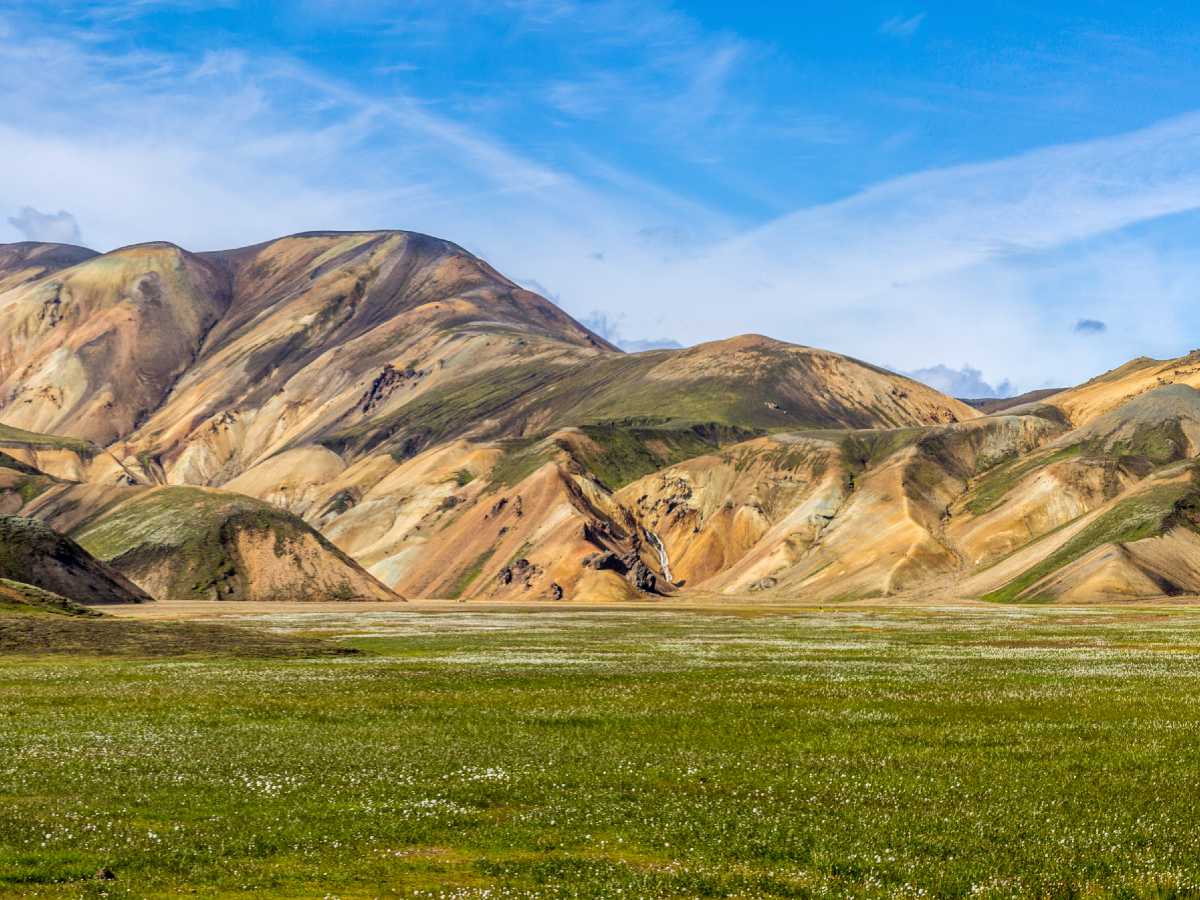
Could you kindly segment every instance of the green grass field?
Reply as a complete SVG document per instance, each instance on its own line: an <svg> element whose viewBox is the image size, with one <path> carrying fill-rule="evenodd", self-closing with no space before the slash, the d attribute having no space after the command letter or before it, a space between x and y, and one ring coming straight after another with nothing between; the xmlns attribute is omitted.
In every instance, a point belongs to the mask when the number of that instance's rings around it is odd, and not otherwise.
<svg viewBox="0 0 1200 900"><path fill-rule="evenodd" d="M1200 611L1087 611L1051 609L839 611L742 615L680 611L482 610L279 616L239 624L342 642L366 652L321 660L0 655L0 894L25 897L173 896L424 897L1196 896L1200 884ZM94 878L106 866L116 880Z"/></svg>

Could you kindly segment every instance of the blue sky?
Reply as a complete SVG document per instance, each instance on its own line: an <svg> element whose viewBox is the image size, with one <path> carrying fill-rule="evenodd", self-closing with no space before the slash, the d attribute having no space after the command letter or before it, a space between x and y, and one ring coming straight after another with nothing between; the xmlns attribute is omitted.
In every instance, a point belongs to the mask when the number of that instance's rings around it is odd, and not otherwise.
<svg viewBox="0 0 1200 900"><path fill-rule="evenodd" d="M1200 267L1195 254L1200 190L1200 11L1183 3L852 3L833 13L826 4L509 0L399 3L362 0L235 3L143 0L35 4L0 1L0 237L77 239L100 250L147 239L170 239L195 250L234 246L310 228L409 228L453 239L581 317L608 326L618 337L690 343L751 331L841 351L924 376L961 394L1074 383L1137 355L1176 356L1200 344Z"/></svg>

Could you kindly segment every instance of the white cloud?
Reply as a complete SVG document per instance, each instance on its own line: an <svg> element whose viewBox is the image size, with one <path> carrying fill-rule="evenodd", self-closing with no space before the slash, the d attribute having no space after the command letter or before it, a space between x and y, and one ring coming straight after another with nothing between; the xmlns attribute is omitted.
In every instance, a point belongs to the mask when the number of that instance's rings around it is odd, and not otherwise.
<svg viewBox="0 0 1200 900"><path fill-rule="evenodd" d="M1012 385L1007 379L994 385L983 380L983 372L966 364L960 369L953 369L943 364L932 366L903 373L950 396L966 399L986 399L1008 397L1014 394Z"/></svg>
<svg viewBox="0 0 1200 900"><path fill-rule="evenodd" d="M580 317L580 322L594 332L627 352L635 353L658 349L680 349L683 345L671 338L665 337L647 339L643 338L628 338L623 335L621 321L623 316L613 317L601 310L596 310L585 316Z"/></svg>
<svg viewBox="0 0 1200 900"><path fill-rule="evenodd" d="M501 216L529 218L531 230L556 228L585 209L592 210L591 230L621 232L604 219L625 219L614 211L621 203L565 173L515 153L495 141L405 95L370 97L287 59L208 54L198 62L144 53L135 61L62 40L26 37L0 46L0 87L11 100L0 118L0 193L22 193L36 206L68 205L86 220L97 246L165 237L196 248L251 241L305 228L403 226L441 231L449 237L479 245ZM655 205L671 205L661 189L652 197ZM45 78L27 79L30 69L46 73Z"/></svg>
<svg viewBox="0 0 1200 900"><path fill-rule="evenodd" d="M58 213L43 213L32 207L26 206L15 216L9 217L8 222L21 233L26 241L73 244L79 245L83 242L78 224L73 214L61 209Z"/></svg>
<svg viewBox="0 0 1200 900"><path fill-rule="evenodd" d="M79 12L86 18L120 22L128 21L153 12L165 9L181 11L194 11L209 8L229 7L236 0L110 0L94 0L82 4Z"/></svg>

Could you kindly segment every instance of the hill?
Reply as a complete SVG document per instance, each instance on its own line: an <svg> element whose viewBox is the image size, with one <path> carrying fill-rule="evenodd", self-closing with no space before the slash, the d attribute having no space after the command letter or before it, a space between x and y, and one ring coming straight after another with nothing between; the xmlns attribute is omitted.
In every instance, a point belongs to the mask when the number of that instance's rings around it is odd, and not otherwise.
<svg viewBox="0 0 1200 900"><path fill-rule="evenodd" d="M29 585L78 603L137 603L149 601L153 598L116 571L99 561L73 540L58 533L44 523L34 519L0 515L0 578Z"/></svg>
<svg viewBox="0 0 1200 900"><path fill-rule="evenodd" d="M173 486L130 490L110 503L93 504L98 512L73 523L71 534L84 549L129 580L162 600L207 599L217 600L298 601L323 599L392 601L401 599L299 518L273 506L238 494L191 487ZM72 490L44 495L35 507L53 523L74 511Z"/></svg>
<svg viewBox="0 0 1200 900"><path fill-rule="evenodd" d="M28 281L33 281L97 256L98 252L85 248L66 244L31 242L27 241L0 245L0 290L6 290Z"/></svg>
<svg viewBox="0 0 1200 900"><path fill-rule="evenodd" d="M97 610L67 599L57 594L20 582L0 578L0 614L9 613L42 614L93 617L101 615Z"/></svg>
<svg viewBox="0 0 1200 900"><path fill-rule="evenodd" d="M1074 426L1082 426L1099 416L1149 391L1172 384L1200 387L1200 349L1180 358L1168 360L1156 360L1144 357L1136 359L1118 368L1090 380L1082 385L1056 394L1046 402L1061 411Z"/></svg>

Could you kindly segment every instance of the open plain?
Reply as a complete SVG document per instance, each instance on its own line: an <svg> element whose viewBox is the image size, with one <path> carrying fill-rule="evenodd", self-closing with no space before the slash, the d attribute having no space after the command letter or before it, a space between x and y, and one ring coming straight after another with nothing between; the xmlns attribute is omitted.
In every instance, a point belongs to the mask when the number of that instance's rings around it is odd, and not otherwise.
<svg viewBox="0 0 1200 900"><path fill-rule="evenodd" d="M532 897L1189 896L1200 890L1200 845L1193 802L1200 784L1200 611L1190 605L1106 607L955 605L782 607L641 605L638 609L544 604L213 604L112 607L117 624L157 616L162 629L195 627L198 617L338 651L307 657L199 647L168 658L9 652L0 662L0 893L13 897L318 896Z"/></svg>

